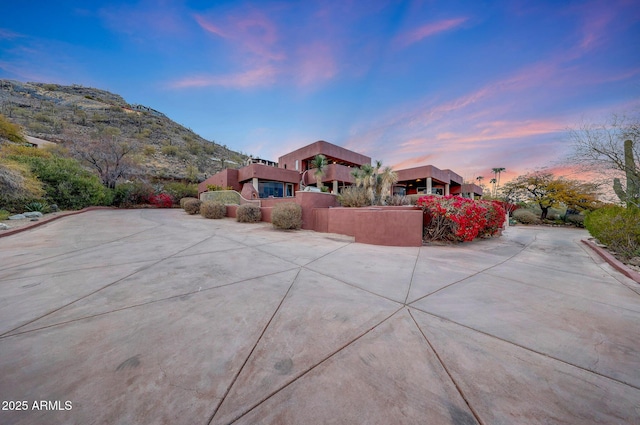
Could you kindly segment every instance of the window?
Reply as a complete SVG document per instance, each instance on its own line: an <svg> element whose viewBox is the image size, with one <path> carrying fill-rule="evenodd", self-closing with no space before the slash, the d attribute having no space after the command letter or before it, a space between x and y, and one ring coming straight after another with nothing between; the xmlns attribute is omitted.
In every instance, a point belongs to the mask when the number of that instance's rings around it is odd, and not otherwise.
<svg viewBox="0 0 640 425"><path fill-rule="evenodd" d="M294 195L294 188L293 184L289 183L287 183L286 186L286 197L293 197Z"/></svg>
<svg viewBox="0 0 640 425"><path fill-rule="evenodd" d="M258 190L260 198L277 197L283 197L283 182L265 181L259 181L259 186Z"/></svg>

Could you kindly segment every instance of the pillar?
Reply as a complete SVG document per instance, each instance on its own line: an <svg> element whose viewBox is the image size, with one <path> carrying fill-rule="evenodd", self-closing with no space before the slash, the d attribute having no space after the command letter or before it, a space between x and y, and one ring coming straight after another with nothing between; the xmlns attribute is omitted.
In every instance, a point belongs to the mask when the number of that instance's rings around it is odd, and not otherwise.
<svg viewBox="0 0 640 425"><path fill-rule="evenodd" d="M255 177L252 179L252 183L256 191L259 192L259 182L257 177Z"/></svg>
<svg viewBox="0 0 640 425"><path fill-rule="evenodd" d="M333 180L333 192L334 194L338 194L338 182L337 180Z"/></svg>
<svg viewBox="0 0 640 425"><path fill-rule="evenodd" d="M431 195L432 193L432 179L431 177L427 177L426 180L426 191L428 195Z"/></svg>
<svg viewBox="0 0 640 425"><path fill-rule="evenodd" d="M445 183L444 194L446 196L450 194L450 185L449 183Z"/></svg>

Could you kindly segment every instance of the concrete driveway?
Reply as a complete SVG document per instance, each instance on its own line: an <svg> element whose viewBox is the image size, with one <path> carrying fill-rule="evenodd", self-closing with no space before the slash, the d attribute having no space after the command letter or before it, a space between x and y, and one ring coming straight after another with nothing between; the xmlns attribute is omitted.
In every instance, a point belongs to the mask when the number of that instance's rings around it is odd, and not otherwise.
<svg viewBox="0 0 640 425"><path fill-rule="evenodd" d="M0 239L0 420L2 424L442 424L640 424L640 285L613 270L578 241L588 233L577 229L512 227L502 238L458 245L399 248L355 244L349 237L305 231L279 232L264 224L240 224L230 219L208 220L176 210L100 210L65 218L29 231Z"/></svg>

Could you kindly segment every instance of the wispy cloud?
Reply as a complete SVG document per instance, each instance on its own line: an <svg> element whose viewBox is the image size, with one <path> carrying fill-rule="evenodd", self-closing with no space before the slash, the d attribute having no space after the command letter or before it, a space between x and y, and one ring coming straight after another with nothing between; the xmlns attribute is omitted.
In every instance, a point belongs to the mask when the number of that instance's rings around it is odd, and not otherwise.
<svg viewBox="0 0 640 425"><path fill-rule="evenodd" d="M234 74L224 75L208 75L187 77L172 83L171 87L176 88L192 88L218 86L228 88L248 88L270 84L274 82L278 72L271 66L268 65L263 67Z"/></svg>
<svg viewBox="0 0 640 425"><path fill-rule="evenodd" d="M405 47L442 32L449 31L458 27L469 19L466 17L458 17L460 18L455 18L428 23L417 28L403 33L397 37L396 42L401 46Z"/></svg>

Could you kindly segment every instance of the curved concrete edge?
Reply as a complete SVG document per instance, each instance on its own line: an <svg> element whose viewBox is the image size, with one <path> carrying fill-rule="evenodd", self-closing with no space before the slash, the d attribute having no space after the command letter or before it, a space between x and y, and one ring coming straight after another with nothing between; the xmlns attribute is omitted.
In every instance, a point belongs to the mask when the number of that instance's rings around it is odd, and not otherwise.
<svg viewBox="0 0 640 425"><path fill-rule="evenodd" d="M98 210L117 209L113 207L95 206L91 206L80 210L64 212L57 215L53 215L37 221L35 221L30 224L13 229L2 231L0 231L0 238L9 236L24 232L51 222L61 218L79 214L89 211Z"/></svg>
<svg viewBox="0 0 640 425"><path fill-rule="evenodd" d="M638 283L640 283L640 273L633 271L607 251L588 240L582 240L583 243L588 246L594 251L608 263L617 270L626 276Z"/></svg>

